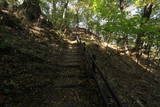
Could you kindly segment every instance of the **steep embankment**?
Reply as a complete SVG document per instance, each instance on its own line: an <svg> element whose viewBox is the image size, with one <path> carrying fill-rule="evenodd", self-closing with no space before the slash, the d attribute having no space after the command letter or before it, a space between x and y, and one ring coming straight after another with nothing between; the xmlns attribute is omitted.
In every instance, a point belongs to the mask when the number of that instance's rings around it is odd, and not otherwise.
<svg viewBox="0 0 160 107"><path fill-rule="evenodd" d="M94 41L96 40L91 40L90 38L86 39L87 38L83 39L86 43L87 44L87 48L91 50L96 56L98 66L101 68L104 74L111 85L113 90L115 91L120 98L122 103L126 103L128 107L159 107L160 103L160 90L160 77L159 73L160 67L158 66L157 66L152 69L144 69L147 68L147 65L139 64L136 63L131 56L125 54L121 54L112 48L108 47L108 48L102 46L97 42ZM151 72L151 71L155 71L156 72Z"/></svg>
<svg viewBox="0 0 160 107"><path fill-rule="evenodd" d="M18 18L7 10L4 10L0 11L0 45L0 106L15 106L22 105L20 104L26 102L36 95L37 97L42 94L40 89L48 84L52 84L53 79L57 77L53 76L55 75L57 70L55 64L56 62L57 64L58 58L56 57L60 57L63 46L64 41L62 39L59 35L55 33L54 29L46 27L38 27L33 23L28 22L27 26ZM40 102L45 99L40 99L39 102Z"/></svg>

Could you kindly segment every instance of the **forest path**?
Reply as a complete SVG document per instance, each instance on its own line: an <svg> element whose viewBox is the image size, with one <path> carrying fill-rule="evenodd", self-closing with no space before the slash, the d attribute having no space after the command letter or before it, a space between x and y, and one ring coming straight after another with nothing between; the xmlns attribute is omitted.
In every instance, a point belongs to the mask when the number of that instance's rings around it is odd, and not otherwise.
<svg viewBox="0 0 160 107"><path fill-rule="evenodd" d="M52 105L53 103L55 107L57 106L60 107L103 107L103 102L99 95L97 87L94 83L94 80L90 77L89 72L86 71L84 66L85 66L83 62L84 59L80 52L80 50L77 44L78 43L69 43L63 52L64 53L60 60L59 65L61 70L57 73L57 77L54 83L54 87L56 87L52 90L54 91L54 95L52 98Z"/></svg>
<svg viewBox="0 0 160 107"><path fill-rule="evenodd" d="M23 69L28 69L24 71L18 70L20 71L16 70L16 75L13 75L10 79L13 85L13 87L4 86L6 91L10 90L9 91L7 95L7 99L2 107L104 107L104 104L102 99L99 94L97 86L92 78L90 74L90 72L85 70L85 63L84 58L81 54L79 47L76 42L77 41L71 40L69 41L71 42L64 42L63 46L59 47L49 47L51 48L55 48L58 50L53 52L47 57L53 62L46 62L39 60L33 60L33 58L32 57L30 62L25 61ZM28 59L30 58L28 57L22 57ZM18 66L22 66L21 62ZM1 103L0 106L1 107Z"/></svg>

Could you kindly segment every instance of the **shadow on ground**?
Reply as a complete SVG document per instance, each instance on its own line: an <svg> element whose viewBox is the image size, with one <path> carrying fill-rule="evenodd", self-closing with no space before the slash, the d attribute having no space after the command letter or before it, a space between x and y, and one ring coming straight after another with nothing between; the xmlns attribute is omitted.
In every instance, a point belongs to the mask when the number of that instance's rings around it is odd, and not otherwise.
<svg viewBox="0 0 160 107"><path fill-rule="evenodd" d="M142 66L145 63L137 64L130 56L123 54L125 55L121 55L120 53L113 49L108 47L109 48L103 48L95 43L94 43L90 41L87 46L88 49L96 55L96 61L98 65L101 69L109 82L111 84L112 88L117 94L120 98L122 103L127 103L128 105L128 107L159 107L160 103L159 104L160 100L160 76L158 71L160 71L158 66L155 67L155 64L154 67L156 72L150 72L147 70Z"/></svg>

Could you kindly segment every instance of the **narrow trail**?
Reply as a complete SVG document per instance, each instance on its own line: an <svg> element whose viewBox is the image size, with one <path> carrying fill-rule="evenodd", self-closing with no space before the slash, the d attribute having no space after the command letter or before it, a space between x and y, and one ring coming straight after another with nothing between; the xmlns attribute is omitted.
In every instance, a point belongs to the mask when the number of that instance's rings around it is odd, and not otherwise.
<svg viewBox="0 0 160 107"><path fill-rule="evenodd" d="M90 77L89 72L86 71L84 66L85 66L83 62L84 59L80 52L80 50L76 43L72 43L74 44L68 44L68 46L64 51L64 56L61 57L62 60L60 60L60 69L61 69L58 73L58 75L55 81L55 85L54 92L55 94L53 98L53 102L54 106L69 107L103 107L103 102L99 95L97 87L94 83L94 80Z"/></svg>

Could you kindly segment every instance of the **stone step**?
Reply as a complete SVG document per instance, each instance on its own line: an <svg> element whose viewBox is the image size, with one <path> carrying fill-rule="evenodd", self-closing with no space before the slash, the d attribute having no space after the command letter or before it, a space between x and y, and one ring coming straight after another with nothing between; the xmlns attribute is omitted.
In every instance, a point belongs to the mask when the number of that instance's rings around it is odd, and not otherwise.
<svg viewBox="0 0 160 107"><path fill-rule="evenodd" d="M48 107L85 107L87 105L83 104L77 104L73 103L71 104L67 104L63 103L65 104L55 104L51 106Z"/></svg>
<svg viewBox="0 0 160 107"><path fill-rule="evenodd" d="M80 64L81 62L81 60L77 60L65 59L62 64L63 66L64 62L66 64Z"/></svg>
<svg viewBox="0 0 160 107"><path fill-rule="evenodd" d="M79 85L84 84L87 82L88 82L87 79L74 78L70 78L61 76L59 76L59 79L58 77L54 83L56 85L61 85L59 86L66 85L70 85L75 84Z"/></svg>
<svg viewBox="0 0 160 107"><path fill-rule="evenodd" d="M64 52L80 52L80 49L78 48L70 48L63 51Z"/></svg>
<svg viewBox="0 0 160 107"><path fill-rule="evenodd" d="M71 52L65 51L64 54L66 55L67 54L80 55L81 55L81 52L74 51L76 52Z"/></svg>
<svg viewBox="0 0 160 107"><path fill-rule="evenodd" d="M86 85L80 84L68 84L66 85L54 85L53 88L56 89L66 89L64 88L68 89L71 88L72 90L72 88L76 89L77 87L78 89L85 88L86 89L91 88Z"/></svg>
<svg viewBox="0 0 160 107"><path fill-rule="evenodd" d="M60 77L65 78L75 78L84 79L88 79L92 77L88 74L88 75L84 73L80 74L74 73L70 72L72 73L66 73L64 72L60 74Z"/></svg>
<svg viewBox="0 0 160 107"><path fill-rule="evenodd" d="M62 67L70 69L71 68L77 68L77 69L81 68L81 65L78 63L62 63L61 66Z"/></svg>
<svg viewBox="0 0 160 107"><path fill-rule="evenodd" d="M63 59L69 58L70 59L81 59L81 56L79 56L71 54L66 54L68 55L64 55Z"/></svg>
<svg viewBox="0 0 160 107"><path fill-rule="evenodd" d="M90 78L87 78L88 75L86 75L86 78L77 78L76 76L74 77L69 77L69 75L65 76L61 73L60 75L59 73L58 79L57 77L55 83L54 81L54 86L73 86L74 85L92 87L95 85L94 82L94 80Z"/></svg>
<svg viewBox="0 0 160 107"><path fill-rule="evenodd" d="M79 49L79 47L72 46L68 46L68 49Z"/></svg>
<svg viewBox="0 0 160 107"><path fill-rule="evenodd" d="M74 56L69 55L71 56L66 56L62 59L63 61L66 60L80 60L83 59L79 56L80 57Z"/></svg>
<svg viewBox="0 0 160 107"><path fill-rule="evenodd" d="M72 55L73 56L81 56L81 53L75 52L76 53L70 52L67 53L66 51L64 56Z"/></svg>
<svg viewBox="0 0 160 107"><path fill-rule="evenodd" d="M76 56L69 55L64 57L63 56L62 60L67 60L65 59L70 60L81 60L83 58L79 56L78 57Z"/></svg>
<svg viewBox="0 0 160 107"><path fill-rule="evenodd" d="M60 70L58 72L59 76L62 75L86 75L85 72L80 70L80 68L76 69L78 68L60 68Z"/></svg>
<svg viewBox="0 0 160 107"><path fill-rule="evenodd" d="M52 104L59 105L61 105L61 107L65 106L72 107L102 107L103 103L102 105L99 101L100 99L98 93L97 95L97 90L94 88L87 88L89 89L83 88L58 88L60 89L57 88L53 89L54 93L54 94L51 99Z"/></svg>
<svg viewBox="0 0 160 107"><path fill-rule="evenodd" d="M57 66L65 68L80 68L80 64L57 64Z"/></svg>
<svg viewBox="0 0 160 107"><path fill-rule="evenodd" d="M88 76L88 77L92 76L91 73L85 71L77 70L77 68L74 69L72 68L65 70L67 69L62 68L62 70L58 72L59 76L69 76L67 77L76 76L80 76L80 77L84 76ZM63 69L64 69L64 70L63 71Z"/></svg>

